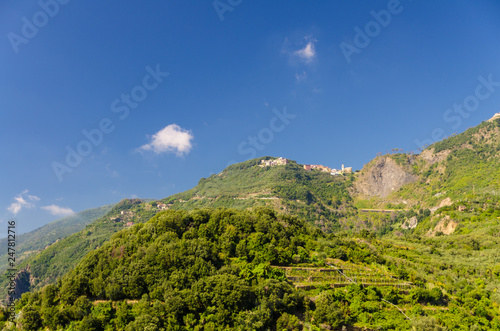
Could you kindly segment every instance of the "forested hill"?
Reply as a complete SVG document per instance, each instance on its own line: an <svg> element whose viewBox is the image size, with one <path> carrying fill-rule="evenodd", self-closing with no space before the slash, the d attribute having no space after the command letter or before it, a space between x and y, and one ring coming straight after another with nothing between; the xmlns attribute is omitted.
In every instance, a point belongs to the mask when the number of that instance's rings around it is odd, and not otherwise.
<svg viewBox="0 0 500 331"><path fill-rule="evenodd" d="M285 166L259 167L260 161L266 157L252 160L230 166L220 174L204 179L194 188L159 201L146 201L138 199L125 199L113 207L109 213L88 225L82 230L52 244L39 253L23 260L17 266L21 271L17 280L18 288L17 295L54 282L78 263L85 255L105 242L115 233L132 224L145 222L162 210L159 206L165 202L165 208L190 210L196 208L229 206L242 209L266 206L283 213L296 216L330 232L339 227L339 221L347 217L348 212L352 212L348 190L352 182L352 176L333 176L318 171L308 172L294 162ZM8 280L4 277L0 282L0 297L6 298Z"/></svg>
<svg viewBox="0 0 500 331"><path fill-rule="evenodd" d="M18 296L25 292L54 282L77 264L87 253L100 246L111 237L111 235L121 230L126 227L126 223L133 219L136 222L145 222L155 215L157 211L153 210L150 205L139 199L126 199L113 206L110 211L90 224L88 224L81 230L53 243L38 253L30 255L16 264L16 267L19 271L16 281L16 295ZM0 295L2 299L6 299L9 280L5 277L0 278ZM40 240L46 240L44 236Z"/></svg>
<svg viewBox="0 0 500 331"><path fill-rule="evenodd" d="M17 323L25 330L181 330L336 330L348 326L368 330L464 330L498 330L500 321L497 307L485 282L459 270L462 275L469 278L464 285L437 282L430 273L422 274L422 268L439 271L442 263L431 260L429 252L378 241L368 233L358 238L345 238L327 234L294 217L277 214L270 209L257 207L252 211L229 209L206 209L190 211L163 211L146 223L120 231L101 247L91 252L72 270L58 282L33 293L25 293L16 306L21 313Z"/></svg>
<svg viewBox="0 0 500 331"><path fill-rule="evenodd" d="M318 171L307 171L293 160L285 165L259 166L264 157L229 166L220 173L201 180L193 189L156 201L126 199L114 206L110 212L78 232L53 244L19 264L18 293L30 290L19 302L17 325L27 330L47 329L88 330L217 330L221 329L264 330L340 329L345 326L379 330L500 330L498 307L500 303L500 176L500 119L494 119L430 146L419 155L401 153L379 156L370 162L358 173L335 176ZM8 279L4 277L0 290L6 292Z"/></svg>
<svg viewBox="0 0 500 331"><path fill-rule="evenodd" d="M351 205L352 200L349 191L354 179L353 174L335 176L319 171L306 171L302 166L293 161L285 165L268 166L260 167L261 160L273 159L269 157L262 157L229 166L220 173L200 180L197 186L189 190L161 200L168 208L188 210L205 207L221 207L244 208L259 206L266 206L279 212L291 214L316 225L323 230L331 232L339 228L339 220L345 218L348 214L353 212Z"/></svg>

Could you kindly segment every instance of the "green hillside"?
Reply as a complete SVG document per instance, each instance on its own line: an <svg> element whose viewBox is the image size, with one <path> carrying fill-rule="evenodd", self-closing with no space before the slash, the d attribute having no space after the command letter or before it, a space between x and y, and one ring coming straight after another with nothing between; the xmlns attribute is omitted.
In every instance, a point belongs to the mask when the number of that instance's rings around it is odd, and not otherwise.
<svg viewBox="0 0 500 331"><path fill-rule="evenodd" d="M38 254L22 260L16 267L22 272L17 293L22 293L28 289L37 289L44 285L55 282L57 278L63 275L78 263L86 254L99 247L110 238L112 234L123 229L128 222L145 222L160 211L157 206L165 201L171 209L180 209L189 210L195 208L229 206L242 209L260 206L268 206L278 211L296 215L301 219L314 223L326 230L333 231L338 225L339 219L344 218L349 207L350 198L347 190L353 178L336 176L318 172L307 172L300 166L293 162L285 166L259 167L258 164L263 157L242 163L230 166L221 173L202 180L195 188L159 201L147 202L143 200L125 200L114 206L110 212L87 226L82 230L54 243ZM0 297L6 298L8 280L4 278L0 283Z"/></svg>
<svg viewBox="0 0 500 331"><path fill-rule="evenodd" d="M422 153L413 166L415 173L419 175L420 180L403 188L399 192L395 192L391 198L396 199L407 199L417 201L421 204L432 206L438 205L444 198L449 197L452 201L500 196L500 119L491 122L487 121L475 127L436 143L430 146ZM404 159L407 155L395 155L394 158Z"/></svg>
<svg viewBox="0 0 500 331"><path fill-rule="evenodd" d="M490 121L486 121L475 127L431 145L418 155L401 153L379 156L369 162L355 178L353 186L353 204L359 209L385 209L394 210L393 215L372 213L359 213L348 222L345 228L366 228L385 233L399 226L422 210L427 209L434 213L431 218L430 213L424 218L420 216L418 220L420 225L415 231L421 233L435 227L444 216L450 217L455 222L472 217L475 222L482 219L483 210L491 209L489 215L497 208L500 201L500 119ZM459 207L473 210L464 217L464 213L457 212ZM443 211L444 206L452 209ZM467 224L459 224L459 228Z"/></svg>
<svg viewBox="0 0 500 331"><path fill-rule="evenodd" d="M90 209L68 216L45 225L39 228L27 233L16 235L16 260L18 263L30 256L37 253L55 242L81 230L86 226L110 211L113 205L107 205L101 207ZM7 257L7 249L0 251L0 272L2 273L8 268ZM0 240L0 247L7 247L7 237Z"/></svg>
<svg viewBox="0 0 500 331"><path fill-rule="evenodd" d="M267 167L259 167L261 160L271 159L271 157L262 157L229 166L220 173L200 180L197 186L187 191L172 196L162 200L172 209L178 209L189 210L194 208L213 207L229 207L244 208L256 206L266 206L274 209L279 212L288 213L315 224L326 231L333 231L339 228L339 220L345 217L352 211L349 190L352 184L353 176L335 176L319 171L307 171L300 165L293 161L286 165Z"/></svg>
<svg viewBox="0 0 500 331"><path fill-rule="evenodd" d="M77 264L87 253L100 246L111 237L111 235L124 228L126 221L133 218L133 222L144 222L157 213L148 204L138 199L124 200L114 206L106 215L99 218L90 224L86 225L84 229L55 242L37 254L33 254L16 265L16 268L24 275L19 282L25 284L17 284L20 288L27 289L35 289L47 284L54 282ZM0 296L6 299L8 279L3 276L0 282ZM133 212L133 215L121 215L121 211ZM23 291L18 289L16 294L20 295ZM110 219L116 217L115 221Z"/></svg>
<svg viewBox="0 0 500 331"><path fill-rule="evenodd" d="M73 330L309 330L340 329L347 325L376 330L468 330L473 326L478 330L497 330L500 326L498 303L491 300L491 291L482 280L464 270L457 271L466 279L452 290L448 290L447 284L431 283L426 276L420 278L418 270L424 262L430 276L433 268L441 269L442 262L431 259L425 248L403 247L373 238L368 232L357 238L331 236L294 217L278 215L270 209L256 208L252 211L229 209L206 209L191 211L164 211L145 223L120 231L101 247L91 252L57 284L46 286L40 291L24 294L16 307L22 312L19 322L24 330L38 330L42 328Z"/></svg>
<svg viewBox="0 0 500 331"><path fill-rule="evenodd" d="M38 254L25 259L18 267L21 271L15 284L31 291L19 301L17 308L22 313L17 324L28 330L40 328L76 330L230 330L329 330L355 327L373 330L498 330L500 298L500 120L489 121L430 146L417 156L400 153L376 157L357 174L335 176L317 171L306 171L295 162L269 167L259 166L264 157L229 166L220 173L200 180L195 188L157 201L123 200L108 213L80 231L51 245ZM4 278L0 293L5 298L7 283Z"/></svg>

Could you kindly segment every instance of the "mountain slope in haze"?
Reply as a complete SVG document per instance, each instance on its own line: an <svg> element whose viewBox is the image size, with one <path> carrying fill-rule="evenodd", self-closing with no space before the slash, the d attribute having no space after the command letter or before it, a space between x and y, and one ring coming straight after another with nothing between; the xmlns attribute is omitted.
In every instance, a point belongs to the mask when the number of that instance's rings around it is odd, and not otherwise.
<svg viewBox="0 0 500 331"><path fill-rule="evenodd" d="M105 206L90 209L82 211L47 224L30 232L22 234L16 234L16 262L18 263L32 255L37 253L55 242L83 229L87 225L109 212L114 205L110 204ZM7 253L7 249L0 251L0 272L4 271L8 268ZM0 247L7 247L8 241L6 237L0 240Z"/></svg>
<svg viewBox="0 0 500 331"><path fill-rule="evenodd" d="M156 210L152 209L150 205L142 200L136 199L126 199L113 206L109 212L90 224L86 225L84 229L55 242L38 253L30 256L15 266L19 271L18 281L16 283L16 295L19 296L25 291L34 289L56 281L58 277L62 276L79 262L87 253L100 246L106 241L115 233L126 227L126 223L133 219L134 222L144 222L156 214ZM6 298L7 294L8 278L0 279L0 298Z"/></svg>

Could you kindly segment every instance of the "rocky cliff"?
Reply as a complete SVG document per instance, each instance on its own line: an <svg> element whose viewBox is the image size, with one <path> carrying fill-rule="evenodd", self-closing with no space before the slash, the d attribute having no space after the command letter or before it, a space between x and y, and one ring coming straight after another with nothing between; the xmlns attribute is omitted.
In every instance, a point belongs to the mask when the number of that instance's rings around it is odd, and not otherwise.
<svg viewBox="0 0 500 331"><path fill-rule="evenodd" d="M11 301L10 297L13 297L13 299L19 299L23 293L28 292L30 288L31 283L30 282L31 274L30 276L29 268L25 268L20 270L12 281L10 286L13 287L13 290L8 290L12 292L11 294L7 296L7 303Z"/></svg>
<svg viewBox="0 0 500 331"><path fill-rule="evenodd" d="M403 186L416 181L418 177L410 172L408 165L410 165L413 159L412 158L408 158L407 164L399 164L394 159L389 156L382 156L376 158L369 164L363 168L356 181L354 186L356 195L360 195L366 197L378 197L385 198L394 191L396 191Z"/></svg>

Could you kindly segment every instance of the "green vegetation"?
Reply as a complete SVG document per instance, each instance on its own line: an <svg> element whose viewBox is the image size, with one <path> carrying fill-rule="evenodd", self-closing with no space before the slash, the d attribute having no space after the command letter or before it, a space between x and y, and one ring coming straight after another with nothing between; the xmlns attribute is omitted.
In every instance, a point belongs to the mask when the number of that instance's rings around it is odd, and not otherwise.
<svg viewBox="0 0 500 331"><path fill-rule="evenodd" d="M284 166L264 167L259 166L261 160L268 159L270 157L263 157L228 166L223 172L200 180L197 186L190 190L174 195L162 200L169 205L171 209L193 210L193 208L218 207L246 208L250 207L265 206L272 208L280 212L293 214L301 219L314 223L326 231L330 232L340 228L339 221L347 216L352 210L352 200L348 191L354 179L353 175L347 176L334 176L320 171L305 171L303 167L293 162Z"/></svg>
<svg viewBox="0 0 500 331"><path fill-rule="evenodd" d="M448 330L469 330L470 325L486 331L500 328L498 305L492 298L493 292L484 281L463 272L463 285L450 290L447 284L429 281L430 270L424 274L419 270L424 263L427 268L438 267L443 273L442 261L427 260L430 255L423 247L400 247L386 239L377 239L368 231L352 238L329 235L294 217L279 215L267 208L256 208L252 211L229 209L206 209L190 211L166 211L158 214L149 221L118 232L100 248L91 252L71 271L55 284L45 286L42 290L23 294L16 307L22 313L19 322L23 330L55 329L74 330L261 330L340 328L347 325L380 330L407 330L413 327ZM397 286L400 282L411 285L401 288Z"/></svg>
<svg viewBox="0 0 500 331"><path fill-rule="evenodd" d="M316 171L306 171L294 162L283 166L259 167L261 158L229 166L219 174L201 179L195 188L158 201L125 200L83 230L53 244L35 256L25 259L19 267L24 271L16 282L27 282L30 290L18 300L16 325L6 322L8 312L0 310L0 324L5 329L50 330L339 330L356 328L370 330L500 330L500 161L500 121L485 123L429 147L423 155L391 154L389 166L404 169L397 176L411 175L411 181L385 198L374 196L365 200L356 196L353 184L362 175L334 176ZM397 183L398 178L391 178L389 183ZM5 279L0 289L7 288Z"/></svg>
<svg viewBox="0 0 500 331"><path fill-rule="evenodd" d="M350 200L347 190L353 179L348 177L334 177L328 174L317 172L307 172L295 163L284 166L268 167L258 167L261 158L229 166L222 173L200 181L199 185L190 190L159 201L147 202L137 199L125 199L115 206L110 212L82 230L52 244L38 254L25 258L17 265L18 269L28 274L22 279L30 279L29 283L24 282L21 287L32 290L54 282L75 266L90 252L99 247L130 221L136 223L143 223L158 212L157 204L167 202L170 210L190 210L194 208L215 207L230 207L243 209L267 206L282 212L298 215L300 219L315 222L323 228L331 231L346 214L344 206L348 206ZM313 201L309 203L289 199L282 190L282 184L286 177L290 187L304 187L313 196ZM8 280L4 277L0 281L0 296L6 298Z"/></svg>
<svg viewBox="0 0 500 331"><path fill-rule="evenodd" d="M113 207L109 213L88 225L82 230L54 243L37 254L32 255L24 260L16 266L18 270L28 270L32 282L24 285L30 289L39 288L47 284L55 282L57 278L62 276L77 264L86 254L99 247L110 238L112 234L124 228L124 223L119 220L121 211L132 211L134 214L134 222L145 222L157 212L149 208L150 206L138 199L132 200L124 200ZM5 299L7 295L8 279L3 276L0 281L0 296ZM109 219L114 216L118 217L117 222Z"/></svg>
<svg viewBox="0 0 500 331"><path fill-rule="evenodd" d="M372 197L367 200L354 196L354 205L359 208L383 208L389 205L395 206L400 205L404 200L406 209L412 206L437 207L444 199L449 198L453 201L469 200L473 195L475 198L486 199L491 196L500 196L500 122L496 120L491 122L484 122L475 127L436 143L430 146L419 155L411 155L403 153L399 153L383 156L394 160L406 172L418 176L418 181L405 185L385 198ZM374 166L376 158L368 163L363 171Z"/></svg>
<svg viewBox="0 0 500 331"><path fill-rule="evenodd" d="M63 218L50 223L28 233L16 235L16 255L18 263L30 256L42 250L55 242L83 229L87 225L109 212L114 205L107 205L100 207L86 210ZM7 254L7 250L3 250L0 254L0 273L3 273L8 267ZM0 241L0 247L7 247L7 238L2 238Z"/></svg>
<svg viewBox="0 0 500 331"><path fill-rule="evenodd" d="M259 209L253 212L219 209L215 210L179 211L167 211L159 214L145 224L140 224L116 234L101 248L91 253L72 271L58 283L34 294L25 294L19 303L19 307L41 317L30 320L32 331L50 322L44 319L46 308L56 314L51 327L65 326L69 329L101 330L105 328L112 329L141 330L148 325L153 330L164 328L173 330L191 328L197 325L214 330L239 326L243 329L256 327L265 328L274 327L281 314L304 310L307 303L303 293L296 292L279 270L270 268L270 263L281 264L290 262L295 254L313 238L315 231L308 229L305 223L285 216L278 220L272 211ZM45 291L51 291L51 304L44 300ZM95 300L105 300L94 306ZM127 304L131 300L139 300L133 304ZM102 314L103 309L108 310L107 314Z"/></svg>

